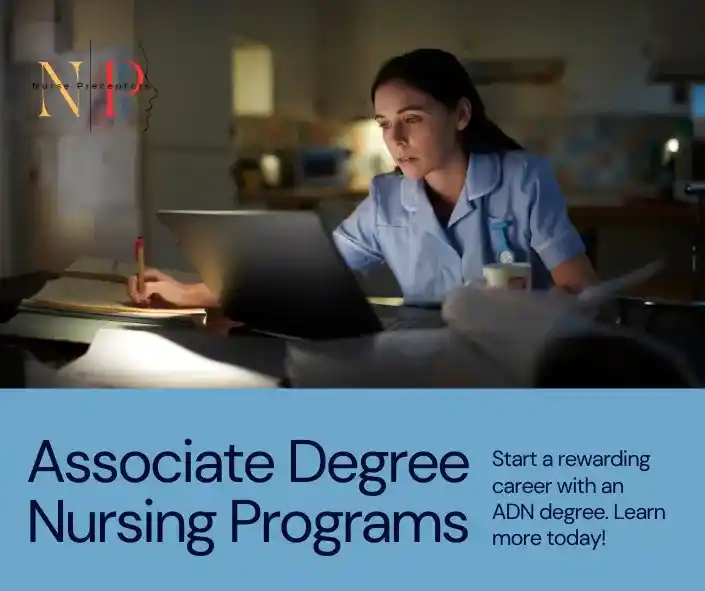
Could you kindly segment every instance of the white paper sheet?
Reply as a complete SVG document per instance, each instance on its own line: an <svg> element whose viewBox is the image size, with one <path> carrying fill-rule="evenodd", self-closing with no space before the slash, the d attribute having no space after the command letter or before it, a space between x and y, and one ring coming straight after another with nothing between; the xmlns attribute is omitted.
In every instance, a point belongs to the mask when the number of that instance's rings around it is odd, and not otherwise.
<svg viewBox="0 0 705 591"><path fill-rule="evenodd" d="M245 368L206 358L159 335L144 331L103 329L98 333L84 356L58 371L58 378L73 387L148 388L272 388L278 385L278 379Z"/></svg>

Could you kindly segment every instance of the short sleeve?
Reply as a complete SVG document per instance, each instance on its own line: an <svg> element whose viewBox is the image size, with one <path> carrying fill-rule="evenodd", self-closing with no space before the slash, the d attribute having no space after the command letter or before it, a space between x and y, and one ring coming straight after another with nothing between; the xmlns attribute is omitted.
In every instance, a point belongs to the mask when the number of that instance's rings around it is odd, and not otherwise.
<svg viewBox="0 0 705 591"><path fill-rule="evenodd" d="M558 183L547 160L538 158L528 172L529 178L528 190L530 194L529 228L531 233L530 242L532 249L537 253L548 270L551 271L564 262L585 252L585 246L579 234L569 218L566 202Z"/></svg>
<svg viewBox="0 0 705 591"><path fill-rule="evenodd" d="M377 197L373 186L370 195L362 202L358 206L353 213L336 228L333 234L333 239L337 248L349 267L355 271L364 271L384 262L384 257L377 238L376 227L377 205L376 201Z"/></svg>

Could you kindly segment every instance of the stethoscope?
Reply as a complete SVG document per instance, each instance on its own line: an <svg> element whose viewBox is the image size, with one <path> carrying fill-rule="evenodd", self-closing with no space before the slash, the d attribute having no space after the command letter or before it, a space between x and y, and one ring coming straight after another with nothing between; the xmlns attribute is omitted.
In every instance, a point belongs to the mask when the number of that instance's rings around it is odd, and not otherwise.
<svg viewBox="0 0 705 591"><path fill-rule="evenodd" d="M507 230L509 226L507 222L500 220L494 220L490 225L491 232L495 239L496 243L499 247L499 253L497 256L497 262L504 264L510 264L515 262L516 258L512 250L510 249L507 234ZM473 283L473 280L468 280L463 284L467 286Z"/></svg>
<svg viewBox="0 0 705 591"><path fill-rule="evenodd" d="M496 243L499 247L499 253L497 257L498 262L502 264L509 264L515 262L516 258L513 252L510 248L507 236L507 231L509 224L505 221L501 220L491 221L490 228L492 233L495 238Z"/></svg>

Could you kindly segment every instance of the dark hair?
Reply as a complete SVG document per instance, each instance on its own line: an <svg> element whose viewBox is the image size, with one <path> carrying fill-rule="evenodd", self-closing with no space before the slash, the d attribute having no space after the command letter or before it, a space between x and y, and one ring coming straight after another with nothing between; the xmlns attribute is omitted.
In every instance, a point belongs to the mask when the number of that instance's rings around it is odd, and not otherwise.
<svg viewBox="0 0 705 591"><path fill-rule="evenodd" d="M399 80L429 95L450 109L455 109L461 99L466 98L471 104L471 120L461 133L461 146L466 153L500 153L508 151L523 150L522 146L503 132L498 126L487 117L484 104L469 74L456 57L450 53L439 49L418 49L411 52L392 58L381 67L371 88L371 97L373 101L377 89L382 85L393 80Z"/></svg>

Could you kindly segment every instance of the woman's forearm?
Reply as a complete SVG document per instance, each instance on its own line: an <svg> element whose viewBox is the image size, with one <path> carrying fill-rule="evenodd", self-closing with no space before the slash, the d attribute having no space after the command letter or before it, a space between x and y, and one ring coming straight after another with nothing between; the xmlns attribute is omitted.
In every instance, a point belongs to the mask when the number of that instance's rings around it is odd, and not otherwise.
<svg viewBox="0 0 705 591"><path fill-rule="evenodd" d="M193 301L195 306L210 309L219 308L220 304L219 300L215 297L207 286L203 283L197 283L193 284L189 284L187 288L189 292L189 298Z"/></svg>

